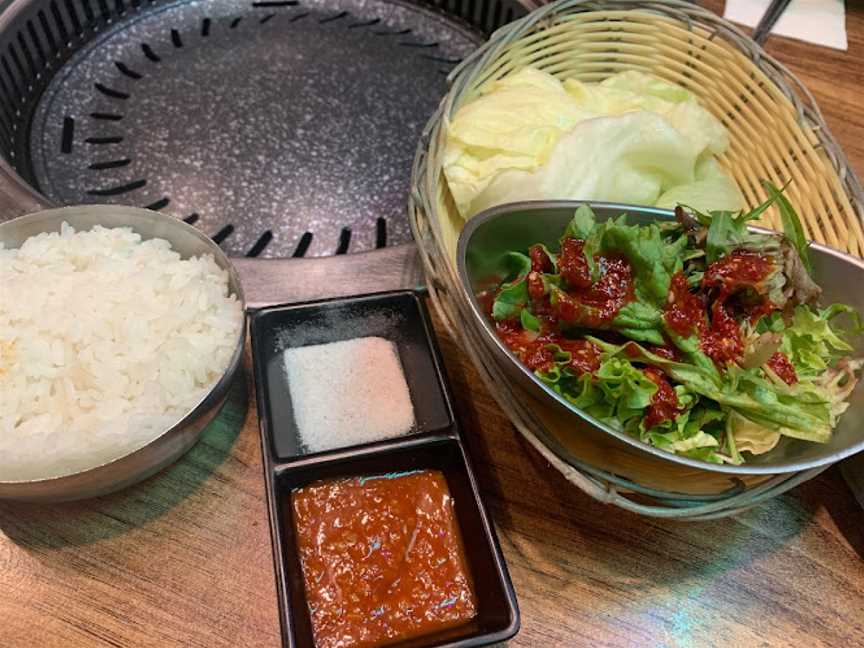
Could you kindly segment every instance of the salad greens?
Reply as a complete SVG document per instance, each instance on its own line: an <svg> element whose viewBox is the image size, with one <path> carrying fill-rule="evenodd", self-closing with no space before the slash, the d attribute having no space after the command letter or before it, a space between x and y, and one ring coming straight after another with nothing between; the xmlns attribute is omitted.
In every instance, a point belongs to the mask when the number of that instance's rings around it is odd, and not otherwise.
<svg viewBox="0 0 864 648"><path fill-rule="evenodd" d="M496 289L490 312L502 341L551 389L594 418L658 448L710 462L743 463L742 453L761 454L772 450L783 437L826 443L845 408L863 361L853 358L849 336L862 330L856 314L847 305L814 306L821 292L810 276L811 266L801 224L790 204L777 188L766 184L770 199L750 212L702 212L677 208L675 221L632 226L625 215L599 223L587 205L578 209L562 235L560 251L537 246L507 254L503 260L507 280ZM747 224L776 202L781 210L786 236L750 231Z"/></svg>

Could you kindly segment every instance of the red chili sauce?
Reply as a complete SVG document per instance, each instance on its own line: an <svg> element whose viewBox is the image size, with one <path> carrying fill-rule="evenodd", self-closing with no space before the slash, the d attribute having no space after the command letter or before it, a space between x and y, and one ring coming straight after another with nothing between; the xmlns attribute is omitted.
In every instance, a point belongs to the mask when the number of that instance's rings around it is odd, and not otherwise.
<svg viewBox="0 0 864 648"><path fill-rule="evenodd" d="M587 340L575 340L567 338L544 325L544 332L540 334L522 329L520 322L512 320L505 320L496 323L496 330L500 339L531 371L548 371L555 364L554 351L549 349L549 345L556 345L572 355L568 365L578 375L584 373L592 373L600 367L600 348Z"/></svg>
<svg viewBox="0 0 864 648"><path fill-rule="evenodd" d="M541 322L540 333L523 330L519 320L508 320L496 322L497 335L511 351L532 371L548 371L554 364L554 352L547 347L554 344L572 355L568 365L576 374L590 373L599 369L600 348L585 340L571 340L558 331L559 322L595 328L608 328L622 306L633 298L633 283L631 266L623 257L597 255L594 261L600 265L600 278L594 283L583 251L584 241L568 237L563 240L557 266L565 284L564 289L558 293L557 303L553 306L543 284L542 273L552 271L551 259L540 245L530 246L531 270L525 279L533 313Z"/></svg>
<svg viewBox="0 0 864 648"><path fill-rule="evenodd" d="M797 374L793 365L786 355L781 352L775 352L771 357L766 364L776 375L788 385L792 385L798 382Z"/></svg>
<svg viewBox="0 0 864 648"><path fill-rule="evenodd" d="M477 606L449 491L442 472L426 470L395 477L351 478L317 482L291 493L299 553L316 648L367 647L382 646L466 623L477 614Z"/></svg>
<svg viewBox="0 0 864 648"><path fill-rule="evenodd" d="M532 271L541 273L550 271L552 268L552 264L551 260L546 253L541 245L534 245L529 248L529 257L531 261L531 269Z"/></svg>
<svg viewBox="0 0 864 648"><path fill-rule="evenodd" d="M687 280L683 272L679 271L672 276L664 317L667 324L672 331L685 338L695 333L700 333L705 327L706 320L705 315L705 306L702 300L696 295L690 292Z"/></svg>
<svg viewBox="0 0 864 648"><path fill-rule="evenodd" d="M647 409L643 419L646 430L665 421L674 419L679 414L679 406L677 394L662 371L654 367L649 366L643 370L647 377L657 385L657 390L652 397L651 403Z"/></svg>
<svg viewBox="0 0 864 648"><path fill-rule="evenodd" d="M553 307L558 319L567 324L598 329L610 328L613 320L623 306L633 299L633 284L632 269L626 258L612 255L595 255L594 262L599 265L600 275L597 281L593 282L583 250L584 241L567 237L563 241L558 260L559 271L566 285L566 289L558 294L557 302Z"/></svg>
<svg viewBox="0 0 864 648"><path fill-rule="evenodd" d="M773 267L771 260L756 253L740 250L734 250L728 255L709 265L703 277L702 284L703 288L719 288L722 295L730 295L742 288L751 287L763 280L769 274Z"/></svg>
<svg viewBox="0 0 864 648"><path fill-rule="evenodd" d="M730 254L709 265L703 277L702 288L706 290L716 289L717 293L711 308L711 319L710 330L703 333L700 343L701 349L719 365L737 359L743 354L744 348L743 334L730 306L730 297L742 291L756 291L755 286L767 277L773 267L772 262L767 258L752 252L736 250ZM755 314L766 314L766 305L771 303L762 297L754 306Z"/></svg>
<svg viewBox="0 0 864 648"><path fill-rule="evenodd" d="M710 319L706 317L706 307L702 299L689 291L686 277L680 272L673 275L664 318L670 329L683 337L698 334L702 351L720 365L740 357L744 350L744 340L740 326L734 315L734 309L731 298L741 291L751 290L771 272L773 266L770 260L757 254L743 251L735 251L710 265L703 276L702 289L715 291L710 309ZM764 296L750 295L757 297L757 303L741 308L753 324L775 308Z"/></svg>
<svg viewBox="0 0 864 648"><path fill-rule="evenodd" d="M719 365L735 360L743 354L744 348L744 338L739 324L721 301L717 299L712 306L711 313L711 322L710 329L703 331L700 341L700 347L704 353Z"/></svg>

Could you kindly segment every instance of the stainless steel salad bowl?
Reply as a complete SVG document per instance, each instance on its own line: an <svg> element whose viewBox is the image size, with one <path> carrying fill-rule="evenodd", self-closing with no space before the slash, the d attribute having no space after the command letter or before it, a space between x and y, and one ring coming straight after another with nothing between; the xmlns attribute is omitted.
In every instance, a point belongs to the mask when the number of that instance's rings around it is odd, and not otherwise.
<svg viewBox="0 0 864 648"><path fill-rule="evenodd" d="M237 335L234 351L228 366L209 392L180 420L145 446L120 458L91 469L56 478L22 481L4 481L0 474L0 498L27 501L61 501L81 499L106 494L141 481L173 463L196 443L205 426L216 417L224 405L234 378L241 366L246 334L244 293L237 273L226 256L215 243L200 231L175 218L144 209L130 207L89 205L45 210L0 224L0 242L7 248L18 248L26 239L39 233L59 231L64 221L77 229L89 229L97 225L109 227L130 227L144 239L161 238L170 242L173 249L185 258L205 254L212 254L217 264L228 272L230 292L236 296L244 311L244 321Z"/></svg>
<svg viewBox="0 0 864 648"><path fill-rule="evenodd" d="M747 461L741 465L720 465L673 454L646 444L589 416L539 380L499 339L476 297L481 290L489 287L490 278L500 277L499 261L506 252L526 249L530 244L541 243L557 250L559 238L578 207L584 203L577 201L544 201L504 205L487 210L468 221L459 238L457 250L457 271L470 314L485 347L508 378L518 384L530 402L528 406L538 411L547 433L544 442L565 461L569 460L568 444L586 445L596 441L604 446L603 454L613 451L646 453L661 462L671 462L685 468L744 476L772 475L796 472L828 465L864 449L864 388L859 384L849 398L850 406L840 419L829 442L822 444L785 438L770 452L756 456L746 455ZM816 282L823 288L822 303L845 303L864 314L864 262L828 247L811 243L810 248ZM589 202L599 222L627 213L632 225L674 220L674 212L649 207ZM858 357L864 350L864 340L860 336L852 342Z"/></svg>

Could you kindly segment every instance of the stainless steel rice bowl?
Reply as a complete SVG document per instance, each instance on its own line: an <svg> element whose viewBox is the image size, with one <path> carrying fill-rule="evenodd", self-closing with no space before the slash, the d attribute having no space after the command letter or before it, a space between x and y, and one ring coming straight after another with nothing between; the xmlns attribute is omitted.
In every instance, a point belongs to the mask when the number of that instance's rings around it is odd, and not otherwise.
<svg viewBox="0 0 864 648"><path fill-rule="evenodd" d="M113 492L143 480L173 463L195 444L205 426L218 415L224 405L230 387L241 365L246 333L245 299L238 275L228 258L215 243L200 231L175 218L144 209L110 205L86 205L41 211L0 224L0 242L7 248L18 248L30 237L46 232L59 232L64 221L77 230L88 230L99 224L107 228L129 227L145 240L156 238L165 239L182 258L211 254L217 265L228 272L229 292L235 295L243 311L243 318L228 366L206 395L178 421L140 449L93 468L60 477L20 481L3 481L0 474L0 498L24 501L67 501L97 496Z"/></svg>

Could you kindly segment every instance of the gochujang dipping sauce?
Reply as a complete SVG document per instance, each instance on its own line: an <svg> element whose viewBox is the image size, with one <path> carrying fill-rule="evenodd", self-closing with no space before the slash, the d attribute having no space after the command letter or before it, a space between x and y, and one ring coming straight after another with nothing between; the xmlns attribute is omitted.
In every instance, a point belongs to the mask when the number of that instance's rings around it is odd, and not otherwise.
<svg viewBox="0 0 864 648"><path fill-rule="evenodd" d="M433 469L393 475L348 478L317 482L294 491L291 496L301 565L315 643L318 648L383 646L466 623L476 615L477 607L451 497L443 474Z"/></svg>

